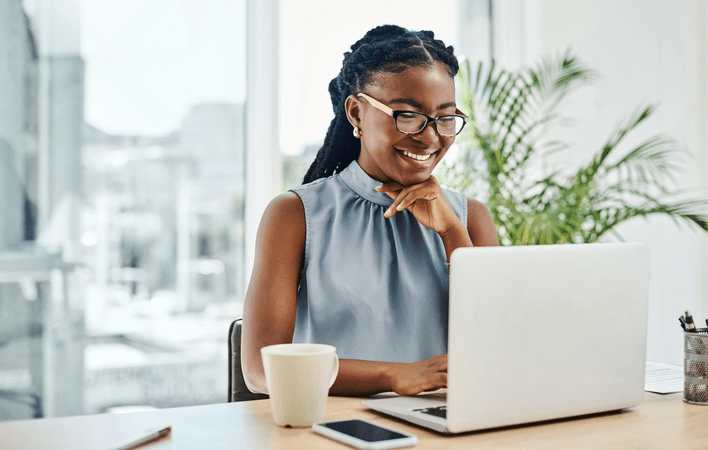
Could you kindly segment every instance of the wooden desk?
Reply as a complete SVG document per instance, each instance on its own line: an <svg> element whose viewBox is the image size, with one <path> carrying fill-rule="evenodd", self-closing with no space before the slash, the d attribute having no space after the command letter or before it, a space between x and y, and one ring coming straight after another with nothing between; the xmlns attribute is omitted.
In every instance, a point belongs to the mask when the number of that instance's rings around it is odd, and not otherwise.
<svg viewBox="0 0 708 450"><path fill-rule="evenodd" d="M106 449L136 433L164 422L172 423L172 436L143 448L147 450L186 449L280 449L328 449L345 449L349 447L316 434L309 428L291 429L278 427L273 424L269 400L188 407L127 414L110 414L0 423L0 449ZM662 395L647 393L644 402L638 407L621 412L576 419L453 436L444 436L385 417L361 406L358 398L329 397L325 420L353 417L365 418L411 432L420 438L417 448L452 449L486 448L503 449L663 449L708 449L708 407L683 403L681 394Z"/></svg>

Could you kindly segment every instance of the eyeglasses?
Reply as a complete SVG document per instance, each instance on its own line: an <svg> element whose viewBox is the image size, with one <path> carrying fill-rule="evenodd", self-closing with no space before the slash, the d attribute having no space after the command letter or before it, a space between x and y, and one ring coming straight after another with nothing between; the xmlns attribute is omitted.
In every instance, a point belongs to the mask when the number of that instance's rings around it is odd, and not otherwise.
<svg viewBox="0 0 708 450"><path fill-rule="evenodd" d="M398 131L405 134L416 134L422 132L429 123L433 123L438 134L447 137L453 137L460 133L466 124L466 116L457 114L440 116L435 118L419 112L403 110L393 110L387 106L367 95L368 94L360 93L356 95L366 99L372 106L388 115L392 116Z"/></svg>

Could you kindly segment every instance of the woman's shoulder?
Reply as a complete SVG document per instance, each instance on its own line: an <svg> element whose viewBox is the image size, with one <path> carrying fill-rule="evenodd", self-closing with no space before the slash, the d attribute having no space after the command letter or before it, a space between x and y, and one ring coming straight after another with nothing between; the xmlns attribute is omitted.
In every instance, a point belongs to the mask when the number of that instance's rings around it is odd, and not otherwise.
<svg viewBox="0 0 708 450"><path fill-rule="evenodd" d="M337 183L339 177L335 174L327 177L320 178L304 184L291 188L289 192L293 192L301 196L311 192L315 192L320 191L327 190L332 183Z"/></svg>
<svg viewBox="0 0 708 450"><path fill-rule="evenodd" d="M264 213L264 217L284 219L295 219L304 217L303 203L299 195L292 191L288 191L273 198L266 208Z"/></svg>
<svg viewBox="0 0 708 450"><path fill-rule="evenodd" d="M469 197L465 197L468 208L468 211L476 216L485 216L487 215L492 216L489 210L483 203L478 200Z"/></svg>
<svg viewBox="0 0 708 450"><path fill-rule="evenodd" d="M317 211L322 211L336 208L342 198L352 194L350 190L341 178L340 173L315 180L290 189L289 193L298 196L306 215L310 215Z"/></svg>
<svg viewBox="0 0 708 450"><path fill-rule="evenodd" d="M490 210L481 202L475 199L466 197L467 209L467 228L474 245L477 246L494 246L498 245L498 237L496 227Z"/></svg>

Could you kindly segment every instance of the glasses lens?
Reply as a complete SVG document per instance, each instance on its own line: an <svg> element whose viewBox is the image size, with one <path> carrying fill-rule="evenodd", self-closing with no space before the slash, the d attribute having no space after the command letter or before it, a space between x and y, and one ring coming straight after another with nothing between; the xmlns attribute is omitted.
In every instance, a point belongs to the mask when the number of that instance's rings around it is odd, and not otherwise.
<svg viewBox="0 0 708 450"><path fill-rule="evenodd" d="M464 126L465 122L463 117L454 115L450 115L448 116L442 116L438 119L437 124L437 130L439 134L446 136L455 136L461 131Z"/></svg>
<svg viewBox="0 0 708 450"><path fill-rule="evenodd" d="M401 112L396 118L396 124L397 128L400 132L409 133L416 133L422 130L427 120L425 116L421 114L414 112Z"/></svg>
<svg viewBox="0 0 708 450"><path fill-rule="evenodd" d="M413 134L421 132L427 123L427 116L417 112L399 112L396 117L396 126L399 131L405 133ZM445 116L441 116L437 121L436 127L439 134L448 137L457 135L461 131L465 124L465 120L462 116L454 115L449 115Z"/></svg>

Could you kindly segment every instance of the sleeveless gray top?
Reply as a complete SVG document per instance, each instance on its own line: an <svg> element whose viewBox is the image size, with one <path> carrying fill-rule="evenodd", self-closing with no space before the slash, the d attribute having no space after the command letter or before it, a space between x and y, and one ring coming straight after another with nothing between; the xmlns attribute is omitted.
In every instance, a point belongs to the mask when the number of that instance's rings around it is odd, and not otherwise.
<svg viewBox="0 0 708 450"><path fill-rule="evenodd" d="M293 342L310 342L334 345L340 358L396 362L415 362L447 352L448 295L449 271L445 264L446 256L442 240L436 232L420 224L409 211L399 211L390 219L384 218L384 213L393 200L387 195L374 190L381 183L371 178L355 160L344 171L329 177L292 189L301 199L304 206L306 225L306 241L303 265L297 296L297 312ZM466 226L467 218L467 201L464 195L446 190L445 194L454 211Z"/></svg>

